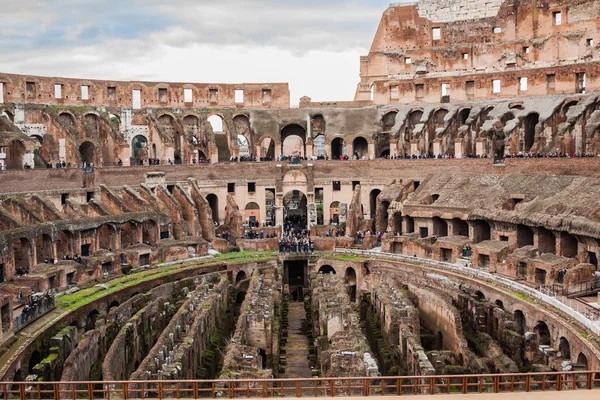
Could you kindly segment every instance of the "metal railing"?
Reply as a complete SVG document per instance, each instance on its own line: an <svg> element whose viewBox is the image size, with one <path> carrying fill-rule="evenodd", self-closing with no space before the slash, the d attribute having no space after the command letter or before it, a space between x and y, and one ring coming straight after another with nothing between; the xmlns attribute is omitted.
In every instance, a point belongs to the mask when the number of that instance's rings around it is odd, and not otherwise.
<svg viewBox="0 0 600 400"><path fill-rule="evenodd" d="M450 394L495 393L584 390L600 389L600 372L548 372L547 373L423 376L348 378L258 379L187 381L117 381L95 382L0 382L0 395L3 400L16 399L24 400L61 399L92 399L96 398L115 399L143 399L147 398L164 399L229 398L303 397L333 397L423 395Z"/></svg>
<svg viewBox="0 0 600 400"><path fill-rule="evenodd" d="M44 297L38 301L38 302L26 305L30 308L27 311L23 310L20 315L14 318L13 327L14 332L16 333L27 326L35 321L42 316L49 312L55 308L55 302L53 297Z"/></svg>

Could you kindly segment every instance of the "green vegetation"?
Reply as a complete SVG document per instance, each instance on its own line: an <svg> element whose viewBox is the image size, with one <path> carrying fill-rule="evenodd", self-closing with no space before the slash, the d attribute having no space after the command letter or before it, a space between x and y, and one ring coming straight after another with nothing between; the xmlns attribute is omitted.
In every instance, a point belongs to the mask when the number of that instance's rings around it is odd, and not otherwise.
<svg viewBox="0 0 600 400"><path fill-rule="evenodd" d="M525 301L531 304L536 304L535 300L533 299L532 299L524 294L515 292L509 292L512 296L524 301Z"/></svg>
<svg viewBox="0 0 600 400"><path fill-rule="evenodd" d="M584 332L580 333L580 335L585 339L589 339L590 335Z"/></svg>

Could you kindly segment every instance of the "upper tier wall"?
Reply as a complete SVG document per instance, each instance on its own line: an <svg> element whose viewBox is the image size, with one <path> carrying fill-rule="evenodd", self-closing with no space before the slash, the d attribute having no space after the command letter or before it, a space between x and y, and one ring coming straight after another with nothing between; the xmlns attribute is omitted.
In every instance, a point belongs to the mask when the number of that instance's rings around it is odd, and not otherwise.
<svg viewBox="0 0 600 400"><path fill-rule="evenodd" d="M33 103L59 105L124 107L140 108L153 107L186 107L205 108L209 107L246 108L290 108L290 95L288 83L257 83L227 84L121 81L94 80L56 77L46 77L0 73L0 102ZM139 107L134 106L133 93L136 89L142 92ZM185 98L184 89L192 89L191 98ZM243 90L242 98L236 98L236 90ZM87 101L83 94L87 90Z"/></svg>

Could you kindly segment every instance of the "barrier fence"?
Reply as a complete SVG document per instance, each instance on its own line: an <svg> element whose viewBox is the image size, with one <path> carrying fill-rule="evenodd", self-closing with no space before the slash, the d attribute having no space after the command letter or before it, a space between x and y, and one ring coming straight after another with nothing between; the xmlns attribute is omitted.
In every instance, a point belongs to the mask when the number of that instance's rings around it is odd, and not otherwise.
<svg viewBox="0 0 600 400"><path fill-rule="evenodd" d="M0 392L3 400L16 399L24 400L45 399L92 399L97 398L118 399L185 399L226 397L230 398L303 397L331 397L428 395L460 393L465 394L588 390L600 389L600 372L581 372L558 372L515 374L425 376L347 378L268 379L264 380L256 379L189 381L122 381L98 382L0 382Z"/></svg>

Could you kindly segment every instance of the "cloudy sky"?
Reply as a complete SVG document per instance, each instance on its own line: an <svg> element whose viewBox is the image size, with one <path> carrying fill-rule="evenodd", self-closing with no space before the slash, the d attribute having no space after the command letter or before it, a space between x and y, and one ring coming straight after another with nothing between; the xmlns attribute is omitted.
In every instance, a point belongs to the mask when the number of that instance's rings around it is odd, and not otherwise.
<svg viewBox="0 0 600 400"><path fill-rule="evenodd" d="M366 55L382 14L390 0L81 0L2 0L0 38L0 72L101 79L236 83L247 82L290 82L292 104L297 104L300 96L309 95L315 100L352 100L359 77L359 55Z"/></svg>

